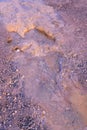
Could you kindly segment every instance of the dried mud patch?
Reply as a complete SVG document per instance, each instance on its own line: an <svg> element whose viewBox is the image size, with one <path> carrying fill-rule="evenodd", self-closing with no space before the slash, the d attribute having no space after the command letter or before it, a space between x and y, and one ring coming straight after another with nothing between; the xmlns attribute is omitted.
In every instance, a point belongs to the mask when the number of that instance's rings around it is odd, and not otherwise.
<svg viewBox="0 0 87 130"><path fill-rule="evenodd" d="M87 105L86 101L87 97L86 84L87 73L86 72L87 66L86 55L87 57L86 48L86 7L81 1L76 5L74 1L69 0L63 1L62 0L56 1L49 1L49 5L45 5L42 1L27 1L11 0L13 1L0 2L0 18L3 23L0 28L0 115L0 130L21 130L19 129L28 130L83 130L87 125L87 120L86 113ZM80 12L83 15L80 18Z"/></svg>
<svg viewBox="0 0 87 130"><path fill-rule="evenodd" d="M35 102L30 99L26 99L25 97L24 90L24 86L21 73L20 72L18 69L16 62L14 62L12 58L13 56L9 48L10 45L7 43L7 39L9 35L3 25L3 27L0 28L0 64L0 130L10 130L14 129L19 130L19 129L30 130L43 130L45 126L43 115L43 110L39 105L34 103Z"/></svg>

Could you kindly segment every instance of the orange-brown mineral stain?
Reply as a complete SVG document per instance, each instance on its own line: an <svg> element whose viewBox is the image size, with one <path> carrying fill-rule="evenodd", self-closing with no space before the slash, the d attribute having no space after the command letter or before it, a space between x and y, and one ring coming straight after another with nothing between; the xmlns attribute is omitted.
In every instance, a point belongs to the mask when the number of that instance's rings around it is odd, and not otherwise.
<svg viewBox="0 0 87 130"><path fill-rule="evenodd" d="M83 120L86 126L87 124L87 93L86 95L81 93L81 90L76 88L73 88L71 94L70 98L69 99L71 103L72 106L75 110L76 111L79 113Z"/></svg>

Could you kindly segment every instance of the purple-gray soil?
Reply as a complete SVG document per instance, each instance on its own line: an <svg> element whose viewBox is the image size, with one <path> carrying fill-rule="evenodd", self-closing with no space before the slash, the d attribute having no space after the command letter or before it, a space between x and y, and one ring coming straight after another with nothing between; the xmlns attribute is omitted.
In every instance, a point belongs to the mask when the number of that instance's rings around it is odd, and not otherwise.
<svg viewBox="0 0 87 130"><path fill-rule="evenodd" d="M10 0L0 0L0 130L87 130L87 0Z"/></svg>

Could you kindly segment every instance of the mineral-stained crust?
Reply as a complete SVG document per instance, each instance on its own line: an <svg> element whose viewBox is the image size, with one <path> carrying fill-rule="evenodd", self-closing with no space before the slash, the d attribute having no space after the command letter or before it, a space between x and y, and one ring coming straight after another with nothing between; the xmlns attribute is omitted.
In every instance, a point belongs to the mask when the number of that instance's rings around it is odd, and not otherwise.
<svg viewBox="0 0 87 130"><path fill-rule="evenodd" d="M85 0L35 0L0 0L0 130L87 130L87 35L87 1Z"/></svg>

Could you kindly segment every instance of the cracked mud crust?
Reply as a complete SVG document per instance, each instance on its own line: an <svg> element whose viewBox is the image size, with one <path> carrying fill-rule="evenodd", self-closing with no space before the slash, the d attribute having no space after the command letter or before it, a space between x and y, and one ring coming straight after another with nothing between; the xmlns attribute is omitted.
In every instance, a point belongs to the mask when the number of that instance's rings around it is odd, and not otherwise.
<svg viewBox="0 0 87 130"><path fill-rule="evenodd" d="M13 1L5 0L0 0L0 130L87 130L87 67L87 21L87 16L86 18L87 10L87 0L80 1L70 0L33 0L11 0Z"/></svg>

